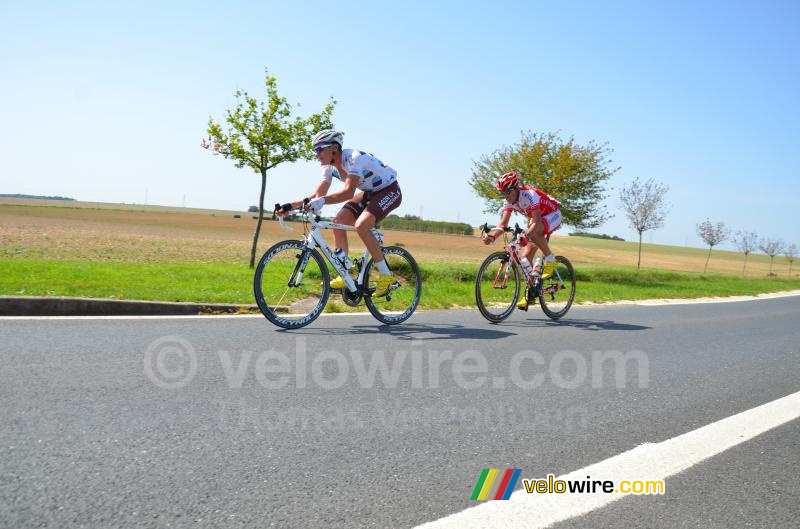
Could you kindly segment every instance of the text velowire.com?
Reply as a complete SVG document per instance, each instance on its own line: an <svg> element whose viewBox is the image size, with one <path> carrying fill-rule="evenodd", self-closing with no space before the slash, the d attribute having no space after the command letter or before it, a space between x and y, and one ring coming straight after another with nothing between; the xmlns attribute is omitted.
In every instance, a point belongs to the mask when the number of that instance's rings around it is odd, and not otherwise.
<svg viewBox="0 0 800 529"><path fill-rule="evenodd" d="M591 494L601 493L612 494L660 495L665 493L665 485L663 480L622 480L617 484L610 480L596 480L587 475L585 480L557 480L553 474L548 474L546 479L524 479L523 484L526 492L543 494L550 493L562 494L566 493Z"/></svg>

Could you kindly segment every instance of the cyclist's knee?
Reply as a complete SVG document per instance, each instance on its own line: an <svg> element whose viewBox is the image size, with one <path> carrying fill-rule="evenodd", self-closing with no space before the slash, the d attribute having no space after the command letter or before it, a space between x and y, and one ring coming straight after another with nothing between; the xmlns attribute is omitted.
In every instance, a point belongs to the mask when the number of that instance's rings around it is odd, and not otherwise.
<svg viewBox="0 0 800 529"><path fill-rule="evenodd" d="M372 227L370 224L357 221L355 225L356 230L359 235L363 236L370 233L371 227Z"/></svg>
<svg viewBox="0 0 800 529"><path fill-rule="evenodd" d="M352 212L345 208L339 211L339 212L334 219L334 222L341 224L349 225L353 225L356 220Z"/></svg>
<svg viewBox="0 0 800 529"><path fill-rule="evenodd" d="M375 219L372 215L365 212L355 222L355 227L359 234L368 233L375 224Z"/></svg>

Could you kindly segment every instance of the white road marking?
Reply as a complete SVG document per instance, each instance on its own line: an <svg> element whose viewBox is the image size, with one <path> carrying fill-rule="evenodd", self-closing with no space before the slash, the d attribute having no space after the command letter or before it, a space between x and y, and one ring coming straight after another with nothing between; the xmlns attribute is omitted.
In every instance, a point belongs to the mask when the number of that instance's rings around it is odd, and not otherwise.
<svg viewBox="0 0 800 529"><path fill-rule="evenodd" d="M555 479L585 481L588 475L593 480L613 480L617 486L621 480L663 480L728 449L745 442L771 429L800 417L800 391L660 443L647 443L608 459ZM553 494L529 494L523 489L513 493L509 501L490 501L435 521L421 525L416 529L504 528L508 527L541 528L585 514L627 496L623 494ZM519 483L524 479L541 479L547 476L526 475L524 468ZM669 494L669 483L666 483L666 494ZM638 501L648 501L646 497Z"/></svg>
<svg viewBox="0 0 800 529"><path fill-rule="evenodd" d="M800 290L795 290L791 291L786 291L770 293L766 293L750 296L704 297L706 298L682 299L669 299L671 298L662 299L625 300L603 303L588 302L580 303L579 306L587 307L600 306L629 305L652 306L686 305L697 304L722 303L762 300L800 296Z"/></svg>

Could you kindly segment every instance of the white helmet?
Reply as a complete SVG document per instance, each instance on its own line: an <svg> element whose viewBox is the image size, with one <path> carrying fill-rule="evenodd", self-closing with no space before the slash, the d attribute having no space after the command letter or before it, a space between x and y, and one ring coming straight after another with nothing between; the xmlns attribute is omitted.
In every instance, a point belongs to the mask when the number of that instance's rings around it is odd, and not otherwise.
<svg viewBox="0 0 800 529"><path fill-rule="evenodd" d="M318 132L314 137L312 141L312 148L327 147L336 142L341 147L343 143L343 133L332 129L326 129Z"/></svg>

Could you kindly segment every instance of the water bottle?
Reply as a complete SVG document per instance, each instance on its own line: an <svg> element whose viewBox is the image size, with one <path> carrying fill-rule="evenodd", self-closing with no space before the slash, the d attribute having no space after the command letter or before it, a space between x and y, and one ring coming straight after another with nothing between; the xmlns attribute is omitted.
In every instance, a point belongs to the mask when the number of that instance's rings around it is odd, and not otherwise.
<svg viewBox="0 0 800 529"><path fill-rule="evenodd" d="M526 278L530 276L532 272L532 267L530 262L527 257L523 257L520 261L522 267Z"/></svg>
<svg viewBox="0 0 800 529"><path fill-rule="evenodd" d="M542 261L542 257L536 257L532 268L534 273L539 274L541 270Z"/></svg>
<svg viewBox="0 0 800 529"><path fill-rule="evenodd" d="M334 252L334 256L342 265L348 271L353 265L347 256L341 248L337 248Z"/></svg>

